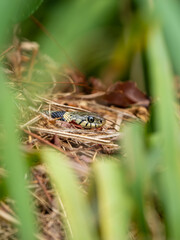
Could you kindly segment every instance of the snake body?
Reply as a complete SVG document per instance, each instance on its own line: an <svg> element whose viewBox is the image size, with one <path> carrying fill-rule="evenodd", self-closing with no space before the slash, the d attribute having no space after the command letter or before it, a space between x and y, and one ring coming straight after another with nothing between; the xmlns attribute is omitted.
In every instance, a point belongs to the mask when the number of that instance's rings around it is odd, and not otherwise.
<svg viewBox="0 0 180 240"><path fill-rule="evenodd" d="M74 123L82 127L87 129L98 128L102 127L105 123L105 119L94 113L85 112L73 111L75 112L61 111L51 111L53 112L46 111L45 113L52 118L57 118L58 120L65 121L70 123Z"/></svg>

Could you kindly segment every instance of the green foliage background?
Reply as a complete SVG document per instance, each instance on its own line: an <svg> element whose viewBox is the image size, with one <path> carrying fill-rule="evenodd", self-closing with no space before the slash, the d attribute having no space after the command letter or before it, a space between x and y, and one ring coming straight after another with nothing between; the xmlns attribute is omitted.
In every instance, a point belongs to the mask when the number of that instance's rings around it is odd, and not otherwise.
<svg viewBox="0 0 180 240"><path fill-rule="evenodd" d="M26 2L19 0L14 1L2 0L0 4L0 40L1 52L10 45L14 23L18 23L22 30L21 36L39 43L41 51L47 54L61 64L69 64L69 59L64 53L64 49L79 69L88 75L93 74L101 78L108 85L115 81L130 79L137 82L140 89L148 89L156 101L153 105L154 110L151 117L154 121L154 128L149 127L151 120L146 127L141 124L132 124L126 127L123 143L127 155L125 159L120 156L118 163L105 159L94 164L92 170L94 178L94 185L97 191L98 217L98 228L93 220L95 214L92 210L88 201L80 191L78 181L69 168L66 160L57 153L49 149L44 150L40 153L65 207L72 231L67 227L68 239L104 239L110 240L129 239L128 231L132 222L136 223L136 227L138 231L138 239L165 239L180 240L180 230L179 226L180 218L180 194L179 153L180 149L179 132L179 126L175 110L174 75L180 74L180 33L179 29L180 17L180 3L175 0L154 0L119 1L113 0L97 1L93 0L61 1L43 1L33 0ZM7 171L7 177L1 180L1 193L5 191L5 184L9 196L15 200L15 209L20 222L19 229L19 239L34 239L37 231L30 197L27 188L27 184L23 177L28 170L23 156L19 149L19 142L15 124L16 114L13 96L6 84L6 78L1 71L0 78L0 112L1 128L4 135L1 139L1 164ZM163 227L156 234L151 231L147 218L148 211L164 216L158 221L154 224L162 223ZM57 45L28 18L33 12L62 47L57 49ZM155 203L160 206L161 214L159 213Z"/></svg>

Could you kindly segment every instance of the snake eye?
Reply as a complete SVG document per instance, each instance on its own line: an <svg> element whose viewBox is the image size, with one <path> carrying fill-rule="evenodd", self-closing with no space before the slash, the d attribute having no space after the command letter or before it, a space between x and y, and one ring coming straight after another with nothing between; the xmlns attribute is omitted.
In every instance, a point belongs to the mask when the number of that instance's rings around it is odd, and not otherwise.
<svg viewBox="0 0 180 240"><path fill-rule="evenodd" d="M93 123L94 121L94 117L90 116L88 118L89 123Z"/></svg>

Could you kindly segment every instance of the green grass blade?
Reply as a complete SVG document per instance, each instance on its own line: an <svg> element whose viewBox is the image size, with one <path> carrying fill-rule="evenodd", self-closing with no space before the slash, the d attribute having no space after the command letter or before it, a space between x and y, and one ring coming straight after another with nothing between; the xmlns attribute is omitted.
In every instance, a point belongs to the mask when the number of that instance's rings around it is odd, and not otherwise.
<svg viewBox="0 0 180 240"><path fill-rule="evenodd" d="M100 227L103 240L109 240L111 239L116 240L123 239L123 240L127 239L128 233L129 222L130 214L130 204L125 188L125 182L122 176L121 170L118 164L111 161L107 161L103 162L101 161L94 164L95 179L97 186L98 203L100 222Z"/></svg>
<svg viewBox="0 0 180 240"><path fill-rule="evenodd" d="M42 151L42 160L46 163L47 169L54 185L57 190L58 194L61 199L67 215L68 220L70 224L70 228L72 231L71 239L76 240L94 240L98 239L96 231L93 227L91 215L89 208L85 199L80 191L79 187L78 182L72 170L71 171L66 158L64 155L58 153L51 149L47 149Z"/></svg>
<svg viewBox="0 0 180 240"><path fill-rule="evenodd" d="M17 135L15 131L16 127L15 122L15 118L14 103L11 95L9 91L5 85L4 80L2 75L0 75L0 117L3 129L4 135L4 139L1 143L3 150L3 162L8 174L6 180L9 194L15 201L15 209L21 224L19 226L19 239L34 240L36 231L35 226L35 220L33 214L32 203L30 204L31 200L27 189L27 185L25 179L25 174L27 171L25 164L25 160L20 153Z"/></svg>
<svg viewBox="0 0 180 240"><path fill-rule="evenodd" d="M180 216L180 185L179 162L179 128L177 125L175 114L173 87L173 77L165 44L161 33L159 29L155 29L149 36L147 54L148 52L149 67L152 83L152 91L155 98L159 98L156 104L156 121L157 127L160 132L161 136L161 140L158 146L162 148L162 162L165 169L164 173L161 179L162 180L161 185L164 194L165 195L161 196L163 201L166 208L166 218L168 225L168 230L170 235L170 239L180 239L180 230L179 226Z"/></svg>
<svg viewBox="0 0 180 240"><path fill-rule="evenodd" d="M149 179L147 168L148 165L144 140L144 127L138 123L134 123L134 124L127 126L126 125L125 132L124 143L125 151L127 155L126 163L127 165L127 173L131 184L132 194L133 199L135 208L135 218L137 222L138 228L140 229L139 238L140 239L148 239L149 235L148 227L146 221L145 214L146 216L145 207L145 194Z"/></svg>
<svg viewBox="0 0 180 240"><path fill-rule="evenodd" d="M151 26L156 22L158 22L161 26L165 35L169 50L170 56L172 57L172 61L175 69L178 74L180 74L180 67L179 63L180 59L180 45L179 47L180 37L179 25L180 19L180 2L173 0L174 1L168 0L164 1L164 0L149 1L143 0L136 0L141 10L141 13L144 19L150 21Z"/></svg>
<svg viewBox="0 0 180 240"><path fill-rule="evenodd" d="M16 131L15 106L15 104L11 94L6 85L5 81L5 77L1 72L0 77L0 114L1 126L4 134L2 139L1 144L3 151L2 157L3 163L7 171L8 175L6 179L6 183L8 192L10 196L15 202L15 208L20 224L18 227L18 239L24 239L31 240L36 239L35 236L36 232L35 221L33 214L32 201L28 193L27 186L25 179L25 175L27 171L25 164L25 160L22 156L19 149L18 138ZM1 18L0 25L0 44L2 48L6 43L5 41L8 35L8 31L11 31L14 19L16 21L17 12L21 7L22 0L16 0L12 1L8 0L6 1L0 1L0 14Z"/></svg>
<svg viewBox="0 0 180 240"><path fill-rule="evenodd" d="M177 1L166 0L166 1L161 0L157 0L156 2L155 0L155 9L158 16L161 20L163 29L165 33L166 38L170 52L170 54L172 57L173 63L178 74L180 74L180 67L179 63L180 59L180 48L179 44L180 40L180 33L179 29L180 17L180 3Z"/></svg>

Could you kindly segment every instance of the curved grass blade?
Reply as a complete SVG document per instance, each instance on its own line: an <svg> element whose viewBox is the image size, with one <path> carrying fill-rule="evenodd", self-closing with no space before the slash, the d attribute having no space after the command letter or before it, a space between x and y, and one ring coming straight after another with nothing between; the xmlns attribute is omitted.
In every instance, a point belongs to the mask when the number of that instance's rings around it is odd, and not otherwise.
<svg viewBox="0 0 180 240"><path fill-rule="evenodd" d="M91 214L85 199L80 191L79 187L78 182L73 172L71 171L66 158L64 155L60 154L55 151L51 149L44 149L41 154L42 154L42 159L45 163L50 176L57 190L58 195L62 202L67 215L67 220L70 225L69 235L70 239L77 240L94 240L98 239L96 231L93 227L92 219ZM72 234L70 233L72 229Z"/></svg>

